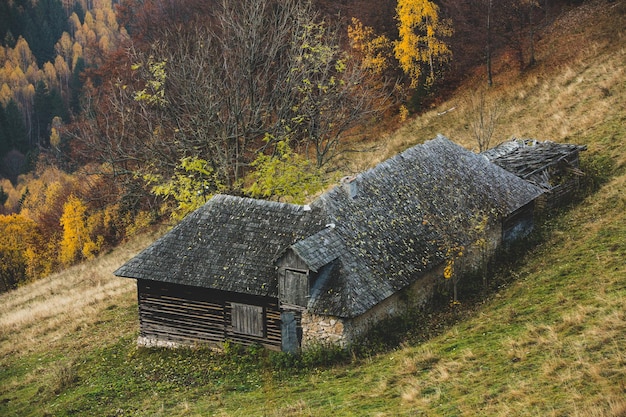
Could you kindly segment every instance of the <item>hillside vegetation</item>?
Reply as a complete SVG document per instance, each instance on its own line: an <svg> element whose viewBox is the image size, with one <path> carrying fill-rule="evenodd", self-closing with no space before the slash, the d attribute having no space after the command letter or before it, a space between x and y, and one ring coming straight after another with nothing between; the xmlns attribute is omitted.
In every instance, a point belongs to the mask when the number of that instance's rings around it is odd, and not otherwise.
<svg viewBox="0 0 626 417"><path fill-rule="evenodd" d="M466 302L448 314L458 319L421 344L410 338L391 352L356 356L322 367L327 351L290 364L289 358L253 349L239 356L237 347L228 346L222 355L203 348L172 350L136 348L137 326L135 281L112 277L113 270L155 239L158 230L94 259L0 296L0 416L126 415L153 416L211 415L222 416L512 416L626 416L626 194L626 1L597 0L562 14L552 26L544 30L537 46L537 65L521 75L506 55L499 58L494 87L486 93L487 102L502 109L494 139L495 143L515 135L588 145L584 158L585 169L594 174L587 183L590 192L583 201L545 222L542 240L509 270L501 273L499 290L478 303ZM374 143L354 143L345 171L358 171L407 147L441 133L470 148L477 147L470 134L471 113L469 103L485 83L479 69L454 96Z"/></svg>

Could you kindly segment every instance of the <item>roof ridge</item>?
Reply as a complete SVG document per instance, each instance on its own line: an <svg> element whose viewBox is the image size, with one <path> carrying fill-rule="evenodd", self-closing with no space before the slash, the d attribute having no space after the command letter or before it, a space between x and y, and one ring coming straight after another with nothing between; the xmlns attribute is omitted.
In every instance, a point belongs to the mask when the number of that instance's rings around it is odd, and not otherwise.
<svg viewBox="0 0 626 417"><path fill-rule="evenodd" d="M236 202L240 202L262 206L266 206L287 207L300 209L304 210L307 206L306 204L303 205L299 204L283 202L267 200L249 197L245 197L218 193L220 194L214 194L211 199L207 200L207 204L213 201L213 205L217 202L223 201Z"/></svg>

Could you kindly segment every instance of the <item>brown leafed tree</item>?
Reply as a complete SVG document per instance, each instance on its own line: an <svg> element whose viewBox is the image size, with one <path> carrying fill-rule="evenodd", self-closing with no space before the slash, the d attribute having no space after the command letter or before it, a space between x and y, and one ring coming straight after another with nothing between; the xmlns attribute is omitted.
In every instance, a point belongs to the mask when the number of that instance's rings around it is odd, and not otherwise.
<svg viewBox="0 0 626 417"><path fill-rule="evenodd" d="M262 140L269 136L278 141L286 138L301 149L308 149L319 165L323 165L333 154L342 135L386 102L385 92L366 91L366 71L352 63L339 46L340 39L327 24L320 20L310 3L293 0L286 1L265 0L217 3L201 18L193 16L193 23L152 26L144 35L140 18L129 32L140 39L127 48L124 55L117 56L118 64L108 72L101 71L98 76L99 90L94 89L85 104L89 109L72 134L76 140L75 150L85 158L95 158L110 165L115 176L129 179L161 177L166 182L187 157L201 158L217 174L220 182L232 189L237 186L260 150L273 144ZM179 2L169 21L177 22L177 16L184 13Z"/></svg>
<svg viewBox="0 0 626 417"><path fill-rule="evenodd" d="M492 139L498 123L498 120L502 114L502 107L500 103L489 98L483 89L467 97L466 100L468 119L467 124L470 131L470 135L474 140L478 146L479 153L485 151L491 147L492 143Z"/></svg>

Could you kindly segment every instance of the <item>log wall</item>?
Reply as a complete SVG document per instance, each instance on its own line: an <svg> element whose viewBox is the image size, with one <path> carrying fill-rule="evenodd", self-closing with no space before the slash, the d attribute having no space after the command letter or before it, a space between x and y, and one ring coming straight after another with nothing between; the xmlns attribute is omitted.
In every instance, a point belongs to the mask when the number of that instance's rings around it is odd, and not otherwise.
<svg viewBox="0 0 626 417"><path fill-rule="evenodd" d="M200 288L146 280L137 280L140 329L140 340L143 344L166 345L207 343L218 346L227 340L246 345L260 344L270 349L281 350L281 333L280 316L277 299L258 297ZM241 333L233 326L232 317L232 303L262 307L263 335L258 335Z"/></svg>

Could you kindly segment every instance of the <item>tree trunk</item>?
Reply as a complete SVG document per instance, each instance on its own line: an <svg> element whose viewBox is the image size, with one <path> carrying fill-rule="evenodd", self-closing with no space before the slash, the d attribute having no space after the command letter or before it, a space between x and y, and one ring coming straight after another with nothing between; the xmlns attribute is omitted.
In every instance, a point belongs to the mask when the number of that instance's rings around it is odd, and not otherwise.
<svg viewBox="0 0 626 417"><path fill-rule="evenodd" d="M492 35L491 30L491 20L492 4L492 0L488 0L487 23L487 36L486 55L487 77L487 83L490 88L493 84L492 65L491 54L491 47L492 49L491 40Z"/></svg>
<svg viewBox="0 0 626 417"><path fill-rule="evenodd" d="M533 16L532 5L529 11L529 29L530 33L529 40L529 66L534 66L536 62L535 58L534 45L534 35Z"/></svg>

